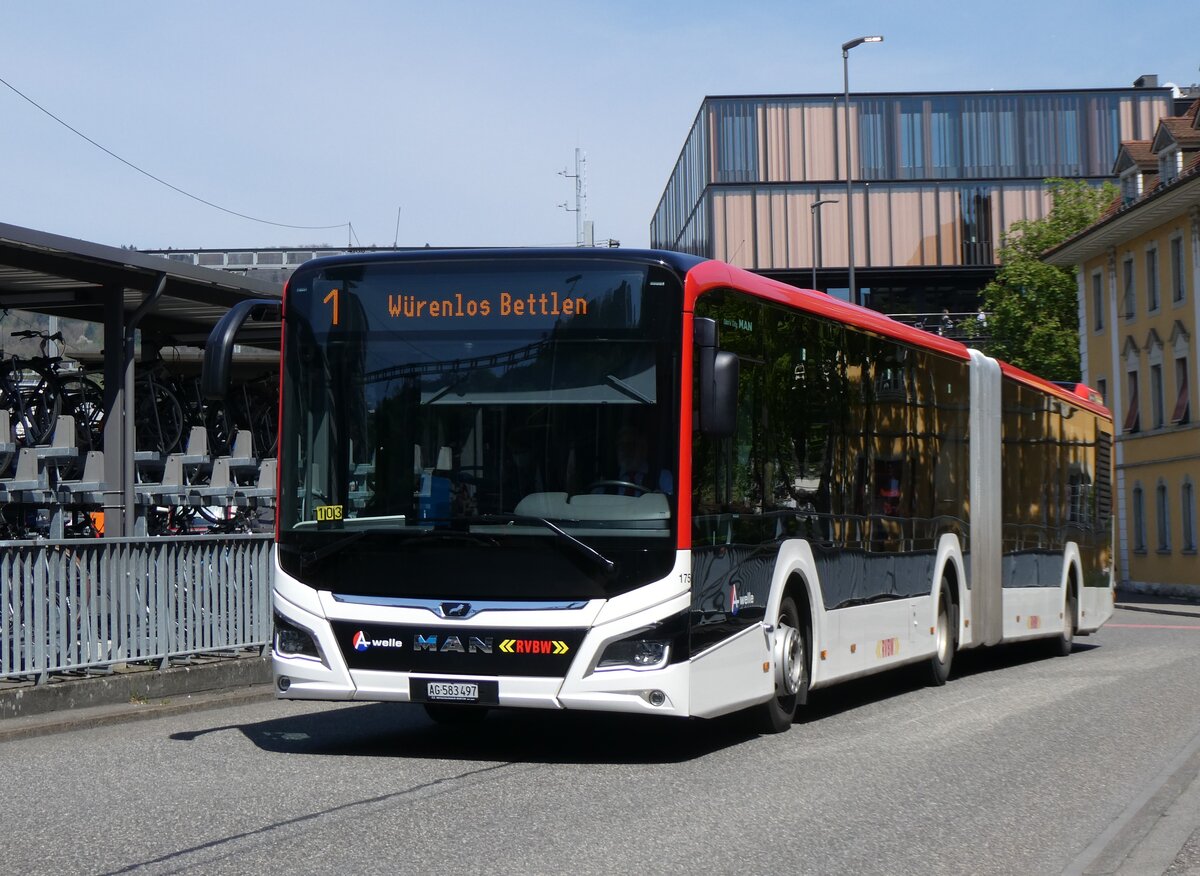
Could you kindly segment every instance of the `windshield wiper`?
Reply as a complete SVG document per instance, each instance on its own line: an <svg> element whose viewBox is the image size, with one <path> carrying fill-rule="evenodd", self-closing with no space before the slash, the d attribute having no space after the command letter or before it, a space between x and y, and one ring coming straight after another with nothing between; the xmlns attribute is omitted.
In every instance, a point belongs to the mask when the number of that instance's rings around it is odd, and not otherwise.
<svg viewBox="0 0 1200 876"><path fill-rule="evenodd" d="M632 399L639 402L644 405L654 405L654 401L622 379L612 374L608 374L605 379L608 384Z"/></svg>
<svg viewBox="0 0 1200 876"><path fill-rule="evenodd" d="M532 523L546 527L571 545L579 553L595 563L607 573L612 573L615 568L615 563L587 544L568 533L548 519L538 516L501 513L466 518L466 523L483 525L505 523L511 524Z"/></svg>
<svg viewBox="0 0 1200 876"><path fill-rule="evenodd" d="M318 548L300 554L300 565L302 571L316 563L334 554L339 553L347 547L361 539L368 533L365 529L349 534L342 538L337 539Z"/></svg>

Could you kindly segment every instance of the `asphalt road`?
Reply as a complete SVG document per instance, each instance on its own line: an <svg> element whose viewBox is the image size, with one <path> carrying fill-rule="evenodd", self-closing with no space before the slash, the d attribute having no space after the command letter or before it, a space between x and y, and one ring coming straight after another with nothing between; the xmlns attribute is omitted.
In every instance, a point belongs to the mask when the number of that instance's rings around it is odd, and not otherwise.
<svg viewBox="0 0 1200 876"><path fill-rule="evenodd" d="M905 671L815 694L806 720L781 736L754 737L733 720L689 723L570 713L498 712L476 729L448 731L429 722L419 708L376 704L344 706L266 701L0 743L0 868L9 873L620 873L624 872L978 874L1194 872L1185 842L1200 823L1200 684L1200 618L1118 611L1112 623L1064 660L1025 646L960 656L956 676L944 689L926 688L917 672Z"/></svg>

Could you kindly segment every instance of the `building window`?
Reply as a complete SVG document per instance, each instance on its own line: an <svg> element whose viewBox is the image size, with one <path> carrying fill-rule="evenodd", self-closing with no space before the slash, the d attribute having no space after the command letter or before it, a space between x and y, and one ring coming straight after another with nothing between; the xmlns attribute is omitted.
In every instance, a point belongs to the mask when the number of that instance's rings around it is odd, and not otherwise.
<svg viewBox="0 0 1200 876"><path fill-rule="evenodd" d="M936 178L958 178L962 177L961 166L961 120L962 114L958 99L942 97L932 100L929 116L929 133L932 176Z"/></svg>
<svg viewBox="0 0 1200 876"><path fill-rule="evenodd" d="M1129 401L1122 429L1126 433L1137 433L1140 429L1140 408L1138 396L1138 377L1137 370L1128 371L1127 380Z"/></svg>
<svg viewBox="0 0 1200 876"><path fill-rule="evenodd" d="M731 100L714 102L712 110L716 120L716 134L713 145L716 153L717 183L734 183L753 182L758 180L758 137L755 107L752 101Z"/></svg>
<svg viewBox="0 0 1200 876"><path fill-rule="evenodd" d="M1169 504L1167 486L1161 479L1156 486L1156 519L1157 541L1157 551L1163 553L1170 552L1169 513Z"/></svg>
<svg viewBox="0 0 1200 876"><path fill-rule="evenodd" d="M1171 276L1172 300L1176 303L1181 302L1185 299L1186 281L1184 274L1183 239L1177 236L1171 239L1170 244Z"/></svg>
<svg viewBox="0 0 1200 876"><path fill-rule="evenodd" d="M1106 406L1108 405L1107 380L1104 378L1098 378L1096 382L1096 388Z"/></svg>
<svg viewBox="0 0 1200 876"><path fill-rule="evenodd" d="M1175 362L1175 378L1177 390L1177 396L1170 422L1175 425L1187 424L1190 420L1190 395L1188 381L1188 361L1186 357L1176 357Z"/></svg>
<svg viewBox="0 0 1200 876"><path fill-rule="evenodd" d="M962 236L962 257L964 265L994 265L992 222L992 204L991 189L986 186L965 186L961 192Z"/></svg>
<svg viewBox="0 0 1200 876"><path fill-rule="evenodd" d="M1135 315L1135 304L1134 267L1133 259L1131 257L1124 260L1123 265L1124 293L1124 315L1127 320L1133 319Z"/></svg>
<svg viewBox="0 0 1200 876"><path fill-rule="evenodd" d="M1182 547L1183 551L1193 553L1197 550L1196 533L1195 491L1193 483L1189 480L1185 480L1181 488L1181 527Z"/></svg>
<svg viewBox="0 0 1200 876"><path fill-rule="evenodd" d="M1158 310L1160 306L1157 249L1152 247L1146 250L1145 255L1148 309L1152 313Z"/></svg>
<svg viewBox="0 0 1200 876"><path fill-rule="evenodd" d="M1152 429L1161 429L1164 424L1164 405L1162 365L1153 363L1150 367L1150 382L1152 413Z"/></svg>
<svg viewBox="0 0 1200 876"><path fill-rule="evenodd" d="M925 176L924 117L924 101L907 99L900 101L900 175L902 179L917 179Z"/></svg>
<svg viewBox="0 0 1200 876"><path fill-rule="evenodd" d="M1096 332L1103 330L1104 326L1104 319L1103 278L1102 273L1098 272L1092 275L1092 307L1094 314L1093 323L1093 327Z"/></svg>
<svg viewBox="0 0 1200 876"><path fill-rule="evenodd" d="M1166 184L1177 178L1181 170L1181 163L1182 153L1178 146L1164 150L1159 157L1159 170L1161 183Z"/></svg>
<svg viewBox="0 0 1200 876"><path fill-rule="evenodd" d="M1145 542L1144 496L1142 487L1138 484L1134 487L1132 495L1133 517L1133 529L1134 551L1144 553L1146 549Z"/></svg>
<svg viewBox="0 0 1200 876"><path fill-rule="evenodd" d="M1142 175L1135 166L1120 176L1120 183L1123 205L1127 206L1135 201L1140 197L1142 188Z"/></svg>

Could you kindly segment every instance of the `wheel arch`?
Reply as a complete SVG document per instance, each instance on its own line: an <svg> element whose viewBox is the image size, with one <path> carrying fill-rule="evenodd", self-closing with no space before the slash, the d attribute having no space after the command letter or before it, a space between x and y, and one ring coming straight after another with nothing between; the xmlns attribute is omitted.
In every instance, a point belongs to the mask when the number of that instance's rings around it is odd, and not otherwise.
<svg viewBox="0 0 1200 876"><path fill-rule="evenodd" d="M935 623L942 580L947 578L950 585L951 603L954 607L957 631L956 640L958 647L963 647L969 640L969 636L965 635L964 619L968 617L968 607L969 593L961 544L957 536L946 532L939 540L935 571L930 583L931 611Z"/></svg>
<svg viewBox="0 0 1200 876"><path fill-rule="evenodd" d="M820 662L816 656L823 646L825 617L825 612L819 584L819 575L811 547L805 540L789 540L782 545L777 558L766 613L767 619L776 618L784 595L793 595L802 618L807 620L809 639L809 670L810 688L816 686L820 680L817 674Z"/></svg>
<svg viewBox="0 0 1200 876"><path fill-rule="evenodd" d="M1077 543L1072 541L1067 543L1064 549L1064 557L1062 577L1060 585L1061 604L1064 608L1064 615L1062 619L1066 623L1065 610L1070 596L1073 592L1075 598L1075 608L1076 616L1072 620L1077 631L1080 627L1081 597L1081 588L1083 579L1082 570L1082 561Z"/></svg>

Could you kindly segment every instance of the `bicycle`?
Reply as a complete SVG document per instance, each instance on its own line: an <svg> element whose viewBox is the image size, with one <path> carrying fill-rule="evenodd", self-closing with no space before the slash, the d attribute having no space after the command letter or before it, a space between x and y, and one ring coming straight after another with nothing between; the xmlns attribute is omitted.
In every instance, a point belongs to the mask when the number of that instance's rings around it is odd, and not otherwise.
<svg viewBox="0 0 1200 876"><path fill-rule="evenodd" d="M231 453L235 433L242 429L248 429L252 436L253 454L259 459L275 457L278 442L277 427L278 403L277 385L271 375L264 375L235 387L223 405L210 405L206 411L204 424L208 433L210 451L219 455Z"/></svg>
<svg viewBox="0 0 1200 876"><path fill-rule="evenodd" d="M137 449L169 453L177 450L185 433L185 414L179 398L171 387L173 377L162 358L149 363L135 378L134 417L135 440Z"/></svg>
<svg viewBox="0 0 1200 876"><path fill-rule="evenodd" d="M198 415L188 410L179 393L179 382L160 356L154 360L139 367L134 382L133 414L136 449L152 451L165 454L177 451L190 425L201 423ZM103 413L102 411L97 432L102 439Z"/></svg>
<svg viewBox="0 0 1200 876"><path fill-rule="evenodd" d="M102 442L104 413L103 392L99 385L81 373L63 370L63 356L50 356L48 350L49 342L63 342L61 331L52 334L39 330L23 330L10 333L15 338L40 339L41 356L24 359L14 355L4 362L4 372L0 380L0 404L9 409L13 441L20 446L31 446L47 442L52 436L60 414L71 415L75 420L76 444L80 450L98 449ZM35 382L26 376L31 372L37 376Z"/></svg>

